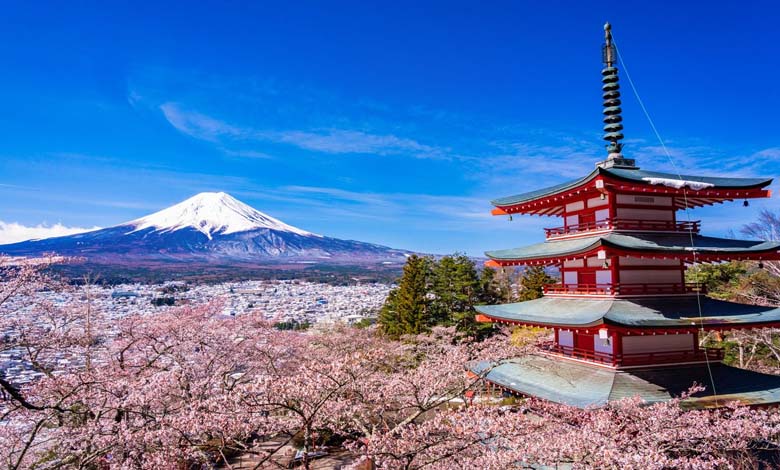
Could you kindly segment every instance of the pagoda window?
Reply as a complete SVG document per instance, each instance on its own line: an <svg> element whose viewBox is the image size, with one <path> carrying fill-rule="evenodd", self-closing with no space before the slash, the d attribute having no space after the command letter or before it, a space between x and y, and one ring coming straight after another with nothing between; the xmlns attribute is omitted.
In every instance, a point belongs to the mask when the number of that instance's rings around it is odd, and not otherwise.
<svg viewBox="0 0 780 470"><path fill-rule="evenodd" d="M578 285L578 271L563 271L562 276L563 281L561 282L565 285L569 285L574 286Z"/></svg>

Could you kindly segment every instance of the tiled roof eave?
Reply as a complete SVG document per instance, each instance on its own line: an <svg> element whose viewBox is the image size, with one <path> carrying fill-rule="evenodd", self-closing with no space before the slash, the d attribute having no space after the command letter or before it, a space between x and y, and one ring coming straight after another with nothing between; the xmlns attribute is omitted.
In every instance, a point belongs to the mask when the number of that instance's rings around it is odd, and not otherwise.
<svg viewBox="0 0 780 470"><path fill-rule="evenodd" d="M714 185L705 191L743 191L760 189L769 186L772 182L773 178L730 178L688 175L681 175L643 170L609 169L599 167L584 177L567 182L528 192L496 199L490 202L493 206L503 209L530 203L540 199L552 197L587 184L598 176L602 176L618 181L650 187L655 187L651 183L643 178L682 179L688 181L700 181ZM754 194L747 197L766 197L761 194ZM674 192L673 188L667 189Z"/></svg>
<svg viewBox="0 0 780 470"><path fill-rule="evenodd" d="M656 233L650 236L641 234L625 235L615 232L603 236L582 238L577 240L555 240L513 249L484 252L487 257L499 263L543 262L569 257L588 256L593 254L601 247L609 248L617 255L627 254L652 255L662 255L674 258L708 257L727 258L761 257L763 259L780 259L780 242L757 242L753 245L740 247L736 246L719 247L711 244L725 242L736 243L751 243L746 240L733 240L708 237L694 237L694 247L680 245L660 246L642 246L662 241ZM711 246L695 246L697 241L710 242ZM536 247L536 251L527 251Z"/></svg>

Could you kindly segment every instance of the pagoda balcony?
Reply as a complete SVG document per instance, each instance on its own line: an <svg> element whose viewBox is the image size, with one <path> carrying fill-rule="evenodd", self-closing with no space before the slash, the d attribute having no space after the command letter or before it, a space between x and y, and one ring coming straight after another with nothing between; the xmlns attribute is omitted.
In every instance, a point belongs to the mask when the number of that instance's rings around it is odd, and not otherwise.
<svg viewBox="0 0 780 470"><path fill-rule="evenodd" d="M606 219L603 220L552 228L545 228L545 234L548 239L600 231L620 231L669 232L700 233L700 221L687 221L681 222L650 220L618 219Z"/></svg>
<svg viewBox="0 0 780 470"><path fill-rule="evenodd" d="M718 348L701 348L694 350L663 351L625 354L613 354L564 346L552 342L542 343L541 348L546 354L597 363L614 367L628 367L685 363L710 362L718 362L723 360L725 350Z"/></svg>
<svg viewBox="0 0 780 470"><path fill-rule="evenodd" d="M665 295L687 295L700 293L705 294L705 288L702 284L686 283L621 283L619 284L552 284L543 286L543 291L546 296L566 296L571 295L594 296L642 296Z"/></svg>

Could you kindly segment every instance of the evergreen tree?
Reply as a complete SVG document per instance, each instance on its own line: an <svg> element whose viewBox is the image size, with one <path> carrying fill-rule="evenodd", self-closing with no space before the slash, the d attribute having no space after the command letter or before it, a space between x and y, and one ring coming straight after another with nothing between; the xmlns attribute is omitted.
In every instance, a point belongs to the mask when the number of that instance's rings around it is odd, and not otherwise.
<svg viewBox="0 0 780 470"><path fill-rule="evenodd" d="M388 298L380 313L380 326L387 335L393 338L397 338L404 334L417 334L427 331L432 322L429 307L430 301L428 297L431 267L431 259L412 254L408 259L397 287Z"/></svg>
<svg viewBox="0 0 780 470"><path fill-rule="evenodd" d="M397 307L397 297L398 289L394 288L389 293L378 315L378 322L380 330L388 336L392 338L399 338L403 333L401 329L400 319Z"/></svg>
<svg viewBox="0 0 780 470"><path fill-rule="evenodd" d="M472 334L476 326L474 305L478 302L480 291L479 278L473 261L466 256L461 254L446 256L439 260L434 269L432 292L433 302L432 301L433 318L438 324L455 325L459 331L468 334Z"/></svg>
<svg viewBox="0 0 780 470"><path fill-rule="evenodd" d="M511 301L511 286L510 277L504 273L491 268L485 267L482 271L479 279L478 300L478 304L489 305L498 304Z"/></svg>
<svg viewBox="0 0 780 470"><path fill-rule="evenodd" d="M554 283L555 279L547 274L543 266L536 266L526 268L520 281L520 286L519 297L521 301L532 300L542 297L543 293L543 286Z"/></svg>

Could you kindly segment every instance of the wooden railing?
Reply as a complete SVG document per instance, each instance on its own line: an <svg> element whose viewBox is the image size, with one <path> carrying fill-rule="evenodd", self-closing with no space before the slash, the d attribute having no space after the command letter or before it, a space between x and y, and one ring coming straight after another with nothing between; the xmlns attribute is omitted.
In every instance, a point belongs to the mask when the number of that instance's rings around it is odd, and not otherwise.
<svg viewBox="0 0 780 470"><path fill-rule="evenodd" d="M705 292L704 286L700 284L688 283L621 283L619 284L554 284L543 286L543 292L547 295L619 295L623 296L640 295L687 294Z"/></svg>
<svg viewBox="0 0 780 470"><path fill-rule="evenodd" d="M680 222L649 220L619 219L608 219L604 220L551 228L545 228L545 234L547 238L552 238L584 232L604 230L623 230L646 231L677 232L688 232L699 233L700 229L700 221L688 221Z"/></svg>
<svg viewBox="0 0 780 470"><path fill-rule="evenodd" d="M612 365L617 365L616 358L613 354L600 352L592 350L581 349L572 347L564 346L552 342L542 343L542 349L548 352L559 355L596 362Z"/></svg>
<svg viewBox="0 0 780 470"><path fill-rule="evenodd" d="M711 361L715 362L723 360L725 350L716 348L701 348L697 350L684 350L649 352L644 353L614 354L565 346L550 342L542 345L542 349L549 353L579 359L615 366L631 366Z"/></svg>

